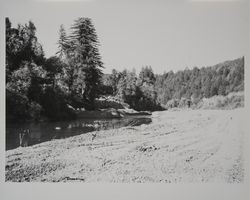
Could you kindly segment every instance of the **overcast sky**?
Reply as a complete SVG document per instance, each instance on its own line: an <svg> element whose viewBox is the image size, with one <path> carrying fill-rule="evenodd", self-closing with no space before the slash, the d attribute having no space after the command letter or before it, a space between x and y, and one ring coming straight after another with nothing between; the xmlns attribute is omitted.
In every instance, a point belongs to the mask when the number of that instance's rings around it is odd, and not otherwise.
<svg viewBox="0 0 250 200"><path fill-rule="evenodd" d="M212 65L225 60L234 59L245 55L249 49L249 42L245 40L249 37L250 33L249 0L243 0L168 0L128 0L124 1L118 0L74 0L69 2L65 0L8 0L0 10L4 15L9 17L14 27L18 23L24 24L30 20L32 20L37 28L37 36L44 49L46 57L54 55L57 50L58 31L61 23L68 29L76 17L90 17L93 21L101 44L100 51L105 68L104 73L110 73L112 68L119 70L135 68L139 72L141 67L147 65L151 65L155 73L162 73L166 71L172 70L176 71L187 67L191 68L195 66L199 67Z"/></svg>

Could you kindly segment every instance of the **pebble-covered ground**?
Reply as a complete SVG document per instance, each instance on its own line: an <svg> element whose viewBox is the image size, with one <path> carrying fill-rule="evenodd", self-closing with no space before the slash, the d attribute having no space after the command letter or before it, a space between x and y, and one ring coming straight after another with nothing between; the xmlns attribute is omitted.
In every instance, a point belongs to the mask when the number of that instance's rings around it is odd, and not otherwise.
<svg viewBox="0 0 250 200"><path fill-rule="evenodd" d="M139 182L190 183L208 182L221 183L243 182L244 178L244 164L243 153L244 129L242 117L243 109L237 109L233 110L190 110L154 112L152 117L153 121L150 125L143 125L136 127L126 127L118 129L94 132L80 135L65 139L60 139L51 141L28 147L23 147L12 150L6 151L6 181L17 182L25 182L29 181L38 182L64 182L68 181L75 182Z"/></svg>

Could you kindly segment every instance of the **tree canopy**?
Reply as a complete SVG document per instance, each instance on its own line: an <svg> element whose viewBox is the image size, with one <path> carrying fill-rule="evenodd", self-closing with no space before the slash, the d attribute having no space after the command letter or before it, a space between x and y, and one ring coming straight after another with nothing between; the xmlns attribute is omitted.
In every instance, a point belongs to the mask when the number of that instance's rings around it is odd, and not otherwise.
<svg viewBox="0 0 250 200"><path fill-rule="evenodd" d="M42 114L52 119L60 119L72 116L68 104L76 108L95 109L94 100L100 93L99 89L101 84L102 72L103 65L98 49L99 43L95 29L91 19L87 18L79 18L75 20L71 28L71 34L67 35L63 25L59 29L58 52L57 56L53 56L49 58L45 58L42 47L38 40L34 23L30 21L24 25L19 24L17 28L12 27L10 20L6 17L6 86L7 118L16 120L34 118L29 113L36 113L37 117Z"/></svg>
<svg viewBox="0 0 250 200"><path fill-rule="evenodd" d="M46 59L42 47L36 35L36 28L33 22L30 21L23 25L19 24L13 28L10 19L6 17L6 106L7 120L17 120L38 119L42 116L51 119L60 120L74 117L75 115L72 109L83 108L89 110L96 109L95 99L102 95L110 95L118 98L128 104L135 110L161 110L162 106L170 104L176 106L180 101L180 105L189 102L196 103L203 98L208 98L217 95L226 95L231 92L244 91L244 57L214 65L214 66L181 70L177 72L170 71L160 75L154 73L151 66L142 67L138 75L134 71L124 70L121 72L113 69L111 74L102 74L103 65L99 49L99 42L95 28L91 19L82 17L75 20L70 28L70 33L68 34L62 24L59 28L58 49L57 54Z"/></svg>

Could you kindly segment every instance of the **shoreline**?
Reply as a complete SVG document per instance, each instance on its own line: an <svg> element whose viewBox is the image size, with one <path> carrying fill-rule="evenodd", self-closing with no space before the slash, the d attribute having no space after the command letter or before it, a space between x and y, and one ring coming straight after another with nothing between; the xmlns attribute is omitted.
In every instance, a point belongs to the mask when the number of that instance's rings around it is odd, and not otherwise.
<svg viewBox="0 0 250 200"><path fill-rule="evenodd" d="M42 117L38 120L31 119L29 120L27 119L23 121L20 121L6 120L7 125L8 124L23 123L27 123L38 122L36 123L43 122L54 122L65 121L81 119L120 119L126 116L139 116L146 115L151 116L152 114L152 112L148 111L137 111L133 109L125 108L121 109L109 108L107 109L103 109L88 111L82 111L74 110L75 117L73 118L66 119L60 120L50 119L46 117Z"/></svg>
<svg viewBox="0 0 250 200"><path fill-rule="evenodd" d="M123 108L125 109L121 109L107 108L109 109L104 109L89 111L76 111L77 119L86 119L84 118L90 119L94 118L95 119L111 119L122 118L126 116L131 116L152 115L152 113L148 111L137 111L133 109Z"/></svg>

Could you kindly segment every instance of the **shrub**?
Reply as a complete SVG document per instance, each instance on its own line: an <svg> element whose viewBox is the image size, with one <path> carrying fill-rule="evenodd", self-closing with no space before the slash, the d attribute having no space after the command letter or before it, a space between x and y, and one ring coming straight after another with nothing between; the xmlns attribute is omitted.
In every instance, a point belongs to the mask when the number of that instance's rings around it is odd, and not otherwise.
<svg viewBox="0 0 250 200"><path fill-rule="evenodd" d="M24 120L29 118L28 108L29 108L28 100L27 96L21 95L17 93L12 92L8 90L6 90L6 120L9 121L17 121Z"/></svg>
<svg viewBox="0 0 250 200"><path fill-rule="evenodd" d="M47 88L44 92L44 93L41 100L41 104L43 108L43 110L42 114L51 119L56 120L70 119L75 117L75 113L67 105L66 99L64 95L59 92L61 91L56 91L52 88Z"/></svg>
<svg viewBox="0 0 250 200"><path fill-rule="evenodd" d="M196 108L209 109L232 109L240 107L244 107L244 93L242 92L232 92L234 93L230 93L226 96L217 95L210 98L203 98L196 106Z"/></svg>
<svg viewBox="0 0 250 200"><path fill-rule="evenodd" d="M41 105L35 102L29 102L28 98L27 96L12 92L8 90L6 90L6 120L9 121L24 121L29 119L38 120L40 117L41 111L42 109Z"/></svg>
<svg viewBox="0 0 250 200"><path fill-rule="evenodd" d="M168 109L171 108L175 108L179 106L179 101L181 100L177 99L172 99L168 101L166 105L166 106Z"/></svg>

